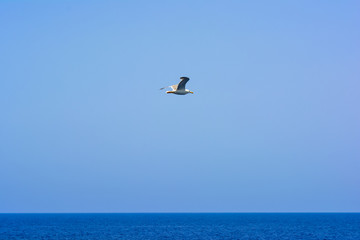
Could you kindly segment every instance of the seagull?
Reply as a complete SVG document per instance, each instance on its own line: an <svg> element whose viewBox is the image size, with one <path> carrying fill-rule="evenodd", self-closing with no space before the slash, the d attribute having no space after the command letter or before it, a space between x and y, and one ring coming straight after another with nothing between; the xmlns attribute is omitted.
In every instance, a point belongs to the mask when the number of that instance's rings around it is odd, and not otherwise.
<svg viewBox="0 0 360 240"><path fill-rule="evenodd" d="M160 90L162 90L166 88L171 87L172 89L172 91L166 91L167 94L171 93L179 95L185 95L189 93L193 94L193 92L185 88L186 83L190 80L189 79L188 77L180 77L181 80L177 85L173 85L166 87L161 88Z"/></svg>

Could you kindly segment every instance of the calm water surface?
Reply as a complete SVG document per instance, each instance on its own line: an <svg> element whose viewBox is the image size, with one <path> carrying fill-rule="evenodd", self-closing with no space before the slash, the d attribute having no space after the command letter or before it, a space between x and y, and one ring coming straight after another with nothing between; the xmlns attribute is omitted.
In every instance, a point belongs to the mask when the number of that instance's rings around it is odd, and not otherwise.
<svg viewBox="0 0 360 240"><path fill-rule="evenodd" d="M235 213L183 214L173 213L175 214L0 214L0 240L15 239L255 239L340 239L349 239L360 240L360 213L354 213L279 213Z"/></svg>

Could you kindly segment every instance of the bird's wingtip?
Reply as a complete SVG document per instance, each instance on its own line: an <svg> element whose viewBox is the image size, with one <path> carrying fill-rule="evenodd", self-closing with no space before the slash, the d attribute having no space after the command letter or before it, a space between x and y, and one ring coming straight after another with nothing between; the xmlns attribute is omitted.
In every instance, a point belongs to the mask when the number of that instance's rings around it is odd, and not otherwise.
<svg viewBox="0 0 360 240"><path fill-rule="evenodd" d="M179 78L182 80L189 80L189 78L184 76Z"/></svg>

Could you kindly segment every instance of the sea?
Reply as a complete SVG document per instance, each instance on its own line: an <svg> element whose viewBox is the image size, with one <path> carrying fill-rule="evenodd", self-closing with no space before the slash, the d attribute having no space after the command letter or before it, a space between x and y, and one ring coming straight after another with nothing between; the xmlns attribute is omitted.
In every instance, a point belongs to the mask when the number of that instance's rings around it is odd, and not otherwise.
<svg viewBox="0 0 360 240"><path fill-rule="evenodd" d="M319 240L342 239L360 240L360 213L114 213L104 214L99 214L0 214L0 240L35 239L94 239L98 240L109 239L222 239L249 239L253 240L274 239L315 239Z"/></svg>

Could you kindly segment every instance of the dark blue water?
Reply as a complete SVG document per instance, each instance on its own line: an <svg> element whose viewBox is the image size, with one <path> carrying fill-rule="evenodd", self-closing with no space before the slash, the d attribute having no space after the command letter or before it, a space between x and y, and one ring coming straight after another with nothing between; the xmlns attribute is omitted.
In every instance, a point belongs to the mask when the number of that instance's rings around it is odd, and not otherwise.
<svg viewBox="0 0 360 240"><path fill-rule="evenodd" d="M349 214L335 213L247 213L212 214L207 214L0 214L0 239L122 239L322 239L349 239L360 240L360 214L356 213Z"/></svg>

